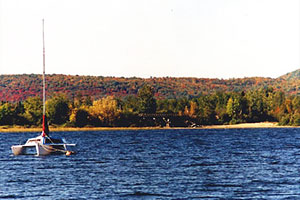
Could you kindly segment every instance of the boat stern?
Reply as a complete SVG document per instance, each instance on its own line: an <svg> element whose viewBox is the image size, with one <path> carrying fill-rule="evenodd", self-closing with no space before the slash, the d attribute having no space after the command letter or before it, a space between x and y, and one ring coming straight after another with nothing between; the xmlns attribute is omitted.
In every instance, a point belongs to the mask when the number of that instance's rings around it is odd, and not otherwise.
<svg viewBox="0 0 300 200"><path fill-rule="evenodd" d="M15 155L20 155L24 154L25 150L26 149L22 146L24 145L15 145L11 146L12 153Z"/></svg>

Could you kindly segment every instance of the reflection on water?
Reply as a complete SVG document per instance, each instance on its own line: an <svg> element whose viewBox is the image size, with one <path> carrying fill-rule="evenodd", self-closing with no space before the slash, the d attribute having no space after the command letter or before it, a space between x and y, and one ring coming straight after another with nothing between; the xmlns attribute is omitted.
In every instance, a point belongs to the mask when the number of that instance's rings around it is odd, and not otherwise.
<svg viewBox="0 0 300 200"><path fill-rule="evenodd" d="M1 133L0 138L2 142L0 146L0 199L221 199L283 199L287 198L294 199L300 198L300 165L299 161L300 153L300 129L255 129L213 130L169 130L118 131L53 133L53 135L59 134L64 137L70 142L77 143L77 154L71 156L57 155L44 157L26 156L13 156L10 150L11 144L18 144L20 140L34 137L39 133Z"/></svg>

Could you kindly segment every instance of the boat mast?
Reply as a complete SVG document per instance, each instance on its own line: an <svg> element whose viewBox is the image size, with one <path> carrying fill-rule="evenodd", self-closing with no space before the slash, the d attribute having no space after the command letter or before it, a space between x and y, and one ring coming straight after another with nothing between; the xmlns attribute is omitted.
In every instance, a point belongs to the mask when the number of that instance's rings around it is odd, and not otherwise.
<svg viewBox="0 0 300 200"><path fill-rule="evenodd" d="M46 127L45 122L46 124L45 114L46 110L45 103L46 99L45 88L45 48L44 31L44 19L42 20L43 36L43 73L42 77L43 81L43 125L42 136L45 137L46 135Z"/></svg>

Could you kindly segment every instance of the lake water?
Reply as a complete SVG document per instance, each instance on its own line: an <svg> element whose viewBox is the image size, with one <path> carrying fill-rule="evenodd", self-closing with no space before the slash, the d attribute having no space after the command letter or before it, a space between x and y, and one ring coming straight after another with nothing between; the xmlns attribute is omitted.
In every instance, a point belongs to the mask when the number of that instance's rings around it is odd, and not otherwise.
<svg viewBox="0 0 300 200"><path fill-rule="evenodd" d="M17 144L22 140L37 136L39 133L0 133L0 199L119 199L209 199L300 199L300 129L282 129L186 130L147 130L125 131L77 132L51 133L53 136L60 135L70 142L77 143L77 154L71 156L57 155L43 157L29 156L13 156L10 149L10 145Z"/></svg>

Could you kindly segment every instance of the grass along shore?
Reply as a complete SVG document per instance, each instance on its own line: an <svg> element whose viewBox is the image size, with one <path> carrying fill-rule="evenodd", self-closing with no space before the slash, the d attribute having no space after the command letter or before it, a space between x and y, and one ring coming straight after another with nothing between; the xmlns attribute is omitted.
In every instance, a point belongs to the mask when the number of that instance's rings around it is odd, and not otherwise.
<svg viewBox="0 0 300 200"><path fill-rule="evenodd" d="M85 127L81 128L77 127L51 127L49 128L51 132L70 131L96 131L117 130L145 130L166 129L228 129L249 128L296 128L296 126L279 126L278 123L274 122L261 122L257 123L244 123L232 125L215 125L203 126L195 128L177 127L170 127L172 128L164 127ZM0 126L0 133L9 132L41 132L42 128L40 127L28 128L21 126Z"/></svg>

